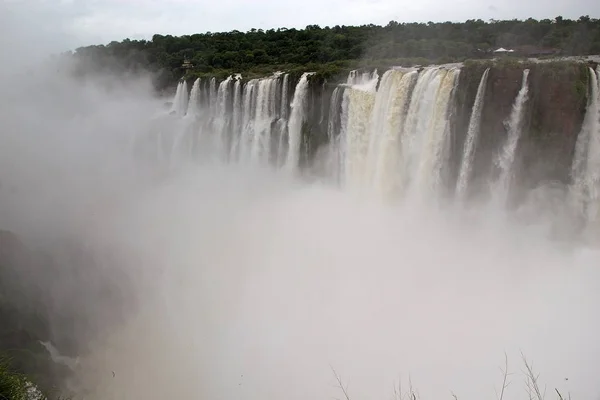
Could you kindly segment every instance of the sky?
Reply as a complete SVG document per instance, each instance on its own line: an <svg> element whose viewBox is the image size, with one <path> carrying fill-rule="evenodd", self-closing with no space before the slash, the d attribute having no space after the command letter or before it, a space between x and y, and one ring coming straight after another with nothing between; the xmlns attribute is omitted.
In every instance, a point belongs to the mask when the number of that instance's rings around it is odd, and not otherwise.
<svg viewBox="0 0 600 400"><path fill-rule="evenodd" d="M253 28L266 29L281 27L300 28L316 23L321 26L374 24L386 24L392 19L400 22L459 21L470 19L554 18L559 15L568 18L577 18L582 15L600 18L600 0L553 0L542 3L537 0L456 0L452 1L430 0L253 0L0 0L0 32L4 36L0 41L11 42L11 35L18 34L37 42L35 46L60 50L73 49L82 45L108 43L113 40L151 38L154 33L179 35L203 32L214 32L235 30L246 31Z"/></svg>

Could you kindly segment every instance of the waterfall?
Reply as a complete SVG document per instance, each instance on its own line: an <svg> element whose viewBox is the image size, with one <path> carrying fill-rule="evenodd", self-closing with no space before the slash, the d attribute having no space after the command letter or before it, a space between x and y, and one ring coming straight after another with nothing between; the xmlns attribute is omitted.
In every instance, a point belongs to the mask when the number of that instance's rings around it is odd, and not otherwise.
<svg viewBox="0 0 600 400"><path fill-rule="evenodd" d="M215 149L219 156L224 156L229 153L227 150L229 145L228 134L228 127L229 119L232 114L229 109L229 101L231 94L229 88L232 80L232 76L229 76L218 85L213 120L213 130L212 134L215 141Z"/></svg>
<svg viewBox="0 0 600 400"><path fill-rule="evenodd" d="M249 150L252 140L252 127L251 123L254 117L254 103L256 88L259 81L258 79L254 79L247 82L243 89L242 100L242 122L240 131L238 135L238 145L239 149L238 160L246 163L249 159Z"/></svg>
<svg viewBox="0 0 600 400"><path fill-rule="evenodd" d="M371 113L375 102L375 94L373 90L364 90L371 87L358 86L354 86L344 90L343 113L342 117L345 122L343 133L344 137L344 155L345 159L344 166L344 183L351 188L359 188L366 186L366 162L369 146L369 125Z"/></svg>
<svg viewBox="0 0 600 400"><path fill-rule="evenodd" d="M298 166L300 151L300 147L302 139L302 127L306 112L306 105L308 90L308 78L312 73L304 73L296 86L291 106L291 113L288 125L288 151L286 163L286 168L289 170L295 170Z"/></svg>
<svg viewBox="0 0 600 400"><path fill-rule="evenodd" d="M383 76L378 90L376 94L369 127L370 131L367 158L367 166L366 177L374 189L383 196L393 193L400 187L401 169L401 152L400 143L403 125L404 111L409 97L413 82L419 74L415 71L405 72L401 70L388 70Z"/></svg>
<svg viewBox="0 0 600 400"><path fill-rule="evenodd" d="M461 67L455 64L422 68L391 68L380 77L377 71L351 71L345 81L325 96L323 87L310 87L308 73L304 73L292 90L289 74L279 72L270 76L243 82L240 75L231 76L219 83L215 78L195 81L188 99L186 81L178 82L171 113L182 118L181 123L160 129L157 139L158 153L163 159L188 157L213 158L217 155L222 161L249 162L293 171L300 167L303 141L303 128L307 122L324 142L318 156L307 161L327 174L325 178L349 188L369 192L387 200L402 196L420 202L439 198L442 189L448 188L450 163L452 112L456 107L455 102ZM597 72L589 68L590 82L589 97L585 119L578 137L572 167L572 182L570 196L583 216L590 221L600 218L600 93ZM493 159L498 176L493 183L493 195L505 203L514 173L515 155L524 127L524 122L531 89L529 69L522 71L521 85L505 123L506 137ZM467 196L481 129L483 109L490 68L480 77L464 140L455 191L456 200L464 200Z"/></svg>
<svg viewBox="0 0 600 400"><path fill-rule="evenodd" d="M599 78L600 72L589 68L590 86L587 108L582 127L577 140L575 153L572 166L572 182L570 194L573 204L578 212L585 215L588 221L597 221L599 217L600 187L600 96Z"/></svg>
<svg viewBox="0 0 600 400"><path fill-rule="evenodd" d="M209 85L207 97L209 106L209 113L211 117L211 119L214 117L216 105L217 105L216 99L217 97L217 89L216 78L212 77L209 82Z"/></svg>
<svg viewBox="0 0 600 400"><path fill-rule="evenodd" d="M327 165L326 169L332 177L336 183L340 183L342 168L341 161L342 163L341 145L340 138L342 105L344 89L342 86L337 86L333 91L330 99L329 110L327 121L327 134L328 138Z"/></svg>
<svg viewBox="0 0 600 400"><path fill-rule="evenodd" d="M327 131L329 141L332 142L339 132L339 120L340 116L339 112L343 95L343 87L338 86L334 90L331 97L330 102L330 111L328 116L328 120Z"/></svg>
<svg viewBox="0 0 600 400"><path fill-rule="evenodd" d="M231 137L230 160L237 160L240 140L240 136L242 129L242 117L243 113L242 102L242 91L241 76L236 76L233 91L233 111L231 129Z"/></svg>
<svg viewBox="0 0 600 400"><path fill-rule="evenodd" d="M437 190L441 182L441 172L444 155L445 142L448 131L448 115L449 103L458 75L458 70L435 67L425 69L420 75L415 86L407 114L402 143L403 159L403 180L402 184L405 191L415 195L428 195Z"/></svg>
<svg viewBox="0 0 600 400"><path fill-rule="evenodd" d="M442 185L442 171L447 164L449 154L445 152L448 147L450 132L449 109L452 97L455 91L460 70L454 68L447 71L443 70L437 71L435 77L430 84L436 87L431 110L426 118L427 124L421 148L417 170L414 175L414 182L411 186L413 192L420 195L421 199L428 198L432 195L437 195Z"/></svg>
<svg viewBox="0 0 600 400"><path fill-rule="evenodd" d="M178 83L175 95L173 100L172 107L170 112L178 116L184 116L187 109L188 95L188 89L186 81L182 81Z"/></svg>
<svg viewBox="0 0 600 400"><path fill-rule="evenodd" d="M376 69L372 72L364 72L360 73L356 70L350 71L346 81L346 84L350 86L358 86L362 88L367 91L374 91L377 85L378 77L379 79L378 72Z"/></svg>
<svg viewBox="0 0 600 400"><path fill-rule="evenodd" d="M280 74L276 74L270 77L250 80L241 89L241 84L234 84L233 114L234 114L232 133L232 153L233 159L245 163L249 162L262 164L270 162L277 158L277 148L279 141L279 132L273 132L273 126L278 124L281 107L278 100L286 85L282 87Z"/></svg>
<svg viewBox="0 0 600 400"><path fill-rule="evenodd" d="M275 165L279 167L283 165L287 156L287 139L288 109L290 105L289 94L289 74L284 74L281 86L281 100L279 108L279 118L277 122L277 144Z"/></svg>
<svg viewBox="0 0 600 400"><path fill-rule="evenodd" d="M182 84L181 92L180 93L179 106L178 115L183 116L184 116L187 110L188 106L188 88L187 81L184 80Z"/></svg>
<svg viewBox="0 0 600 400"><path fill-rule="evenodd" d="M513 173L513 167L516 149L522 130L522 122L525 109L525 105L528 99L528 81L529 69L524 69L523 74L521 87L515 99L510 116L507 122L508 128L507 138L502 150L497 156L496 163L500 170L500 175L496 186L496 190L501 198L501 201L505 202L509 190Z"/></svg>
<svg viewBox="0 0 600 400"><path fill-rule="evenodd" d="M378 76L374 74L357 76L356 72L352 71L346 81L355 83L345 90L343 97L340 135L345 158L344 169L345 182L349 186L359 188L370 188L384 198L394 198L411 187L428 194L440 187L442 170L448 157L446 150L449 133L449 106L455 92L459 68L433 67L424 69L420 73L413 69L393 69L385 72L377 90L376 85Z"/></svg>
<svg viewBox="0 0 600 400"><path fill-rule="evenodd" d="M366 186L367 182L366 171L369 142L369 126L371 119L371 114L375 101L375 96L378 77L377 70L372 73L365 72L359 75L355 70L349 73L346 83L346 87L343 93L340 127L340 144L343 172L343 182L346 186L357 189Z"/></svg>
<svg viewBox="0 0 600 400"><path fill-rule="evenodd" d="M460 168L456 191L457 198L461 200L465 200L468 185L471 174L472 166L477 142L480 132L480 127L487 81L490 69L488 67L484 72L480 81L474 103L469 123L467 134L464 145L462 160Z"/></svg>
<svg viewBox="0 0 600 400"><path fill-rule="evenodd" d="M282 89L281 101L280 108L280 118L287 120L288 116L288 107L290 106L289 99L289 74L285 74L283 78Z"/></svg>
<svg viewBox="0 0 600 400"><path fill-rule="evenodd" d="M187 109L186 115L191 116L196 116L198 112L200 107L199 103L200 99L200 86L201 80L199 78L195 80L190 93L189 102Z"/></svg>
<svg viewBox="0 0 600 400"><path fill-rule="evenodd" d="M275 100L273 93L278 77L271 77L266 79L261 79L258 83L256 96L256 109L253 129L253 133L251 155L251 159L255 162L263 162L269 160L271 148L271 127L273 122L276 121L276 110L274 106Z"/></svg>

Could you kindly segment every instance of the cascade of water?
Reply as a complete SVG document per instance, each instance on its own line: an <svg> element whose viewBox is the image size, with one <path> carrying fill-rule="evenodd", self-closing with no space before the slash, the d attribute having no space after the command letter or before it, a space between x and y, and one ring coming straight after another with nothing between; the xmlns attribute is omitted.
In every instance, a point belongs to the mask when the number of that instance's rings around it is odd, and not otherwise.
<svg viewBox="0 0 600 400"><path fill-rule="evenodd" d="M244 162L249 161L249 151L252 141L252 121L254 117L254 110L256 90L259 80L257 79L252 79L246 83L243 89L242 102L242 122L238 145L238 160Z"/></svg>
<svg viewBox="0 0 600 400"><path fill-rule="evenodd" d="M177 85L176 91L172 101L170 112L176 112L177 110L178 102L180 95L180 94L182 87L182 82L179 82Z"/></svg>
<svg viewBox="0 0 600 400"><path fill-rule="evenodd" d="M187 81L184 80L182 83L182 89L181 87L180 97L178 105L178 115L183 116L184 116L187 110L189 97L188 96L188 88Z"/></svg>
<svg viewBox="0 0 600 400"><path fill-rule="evenodd" d="M427 125L421 149L418 168L415 174L413 189L420 195L422 199L437 195L442 183L442 172L447 163L449 154L444 152L448 147L450 125L449 116L449 109L456 87L460 70L455 68L447 71L438 71L436 78L432 82L437 87L433 102L431 113L426 117Z"/></svg>
<svg viewBox="0 0 600 400"><path fill-rule="evenodd" d="M180 116L185 113L184 104L184 90L187 97L187 85L184 80L178 83L175 95L173 100L171 108L170 113Z"/></svg>
<svg viewBox="0 0 600 400"><path fill-rule="evenodd" d="M507 122L508 128L507 138L502 150L497 156L496 163L500 170L500 174L496 186L497 195L500 196L500 201L505 202L511 182L513 171L512 172L515 156L516 148L522 132L522 122L525 110L525 105L528 99L528 81L529 69L524 69L523 74L521 87L515 99L510 116Z"/></svg>
<svg viewBox="0 0 600 400"><path fill-rule="evenodd" d="M191 91L190 95L189 102L186 114L188 116L196 116L199 110L200 94L200 85L201 81L198 77L194 82Z"/></svg>
<svg viewBox="0 0 600 400"><path fill-rule="evenodd" d="M417 173L422 156L425 151L426 139L428 129L428 125L435 109L435 97L442 80L447 71L438 67L427 68L420 73L412 93L411 99L407 113L401 145L403 157L403 163L402 167L403 177L402 185L405 190L409 188Z"/></svg>
<svg viewBox="0 0 600 400"><path fill-rule="evenodd" d="M283 78L282 87L282 91L280 109L280 118L287 120L288 116L288 107L290 106L289 93L289 74L284 74Z"/></svg>
<svg viewBox="0 0 600 400"><path fill-rule="evenodd" d="M295 170L298 166L302 136L302 126L305 118L306 110L305 111L309 85L308 78L312 73L304 73L301 77L296 86L291 106L291 113L288 125L288 150L286 162L286 168L289 170Z"/></svg>
<svg viewBox="0 0 600 400"><path fill-rule="evenodd" d="M325 97L326 89L326 82L323 82L321 86L320 97L321 98L320 105L320 110L319 125L323 124L324 121L326 117L327 109L326 110L327 103L324 98ZM312 101L315 101L314 97Z"/></svg>
<svg viewBox="0 0 600 400"><path fill-rule="evenodd" d="M328 120L327 132L329 141L332 142L339 132L339 119L340 115L339 113L342 99L343 95L343 88L338 86L334 90L331 97L330 102L330 107L329 111Z"/></svg>
<svg viewBox="0 0 600 400"><path fill-rule="evenodd" d="M236 160L238 156L239 143L242 130L242 117L243 113L242 102L242 91L241 76L237 75L235 79L233 90L233 108L231 128L231 135L230 158L232 160Z"/></svg>
<svg viewBox="0 0 600 400"><path fill-rule="evenodd" d="M211 116L211 120L214 116L217 103L216 101L217 95L217 87L216 78L212 77L209 82L208 94L209 114Z"/></svg>
<svg viewBox="0 0 600 400"><path fill-rule="evenodd" d="M477 141L480 131L481 118L483 110L483 106L487 81L490 69L488 67L484 72L480 81L474 103L469 123L467 134L464 145L463 153L456 190L457 199L462 200L465 198L469 181L471 174L473 160Z"/></svg>
<svg viewBox="0 0 600 400"><path fill-rule="evenodd" d="M600 66L597 66L596 71L596 116L595 120L596 124L595 128L591 133L587 162L587 169L588 173L587 180L589 183L589 198L590 204L588 210L588 220L597 224L600 220Z"/></svg>
<svg viewBox="0 0 600 400"><path fill-rule="evenodd" d="M259 80L257 85L256 96L256 109L253 124L253 133L251 155L251 160L255 163L269 161L271 146L271 125L276 119L276 109L274 105L275 101L274 90L276 90L276 84L279 78L276 76Z"/></svg>
<svg viewBox="0 0 600 400"><path fill-rule="evenodd" d="M342 159L340 142L341 118L344 87L338 86L333 90L330 101L328 118L327 123L328 147L328 159L327 170L331 175L335 182L339 183L341 171L341 163Z"/></svg>
<svg viewBox="0 0 600 400"><path fill-rule="evenodd" d="M401 70L388 70L383 76L376 95L370 122L369 145L368 149L366 178L376 191L383 196L388 196L399 189L401 174L401 151L400 146L405 110L413 83L418 75L417 71L405 72Z"/></svg>
<svg viewBox="0 0 600 400"><path fill-rule="evenodd" d="M284 74L281 85L281 94L279 110L279 118L277 122L277 131L276 156L275 165L279 167L284 165L287 154L287 119L289 114L288 109L290 105L289 94L289 74Z"/></svg>
<svg viewBox="0 0 600 400"><path fill-rule="evenodd" d="M366 91L375 91L379 77L377 69L372 72L364 72L359 74L357 70L354 70L349 72L346 82L347 85L356 87Z"/></svg>
<svg viewBox="0 0 600 400"><path fill-rule="evenodd" d="M217 86L216 103L214 107L213 126L213 132L212 132L215 142L215 150L219 156L225 156L228 152L228 148L229 144L227 139L228 133L228 124L231 113L229 109L230 100L231 96L230 87L233 77L229 76Z"/></svg>
<svg viewBox="0 0 600 400"><path fill-rule="evenodd" d="M570 193L571 200L578 213L585 214L588 221L596 221L598 216L600 197L600 100L600 92L598 72L589 67L590 87L587 108L581 130L578 136L572 168L572 182Z"/></svg>
<svg viewBox="0 0 600 400"><path fill-rule="evenodd" d="M369 144L369 126L371 113L375 102L375 95L374 91L366 91L356 87L349 87L344 92L344 98L342 107L344 123L342 130L343 137L344 165L344 181L345 185L351 188L357 188L364 187L366 183L366 159L368 154Z"/></svg>

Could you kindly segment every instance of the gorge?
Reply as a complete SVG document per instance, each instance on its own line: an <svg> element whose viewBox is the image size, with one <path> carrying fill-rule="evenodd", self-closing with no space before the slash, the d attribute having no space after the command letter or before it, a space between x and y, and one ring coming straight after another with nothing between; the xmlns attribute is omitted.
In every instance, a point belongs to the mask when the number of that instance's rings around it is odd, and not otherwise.
<svg viewBox="0 0 600 400"><path fill-rule="evenodd" d="M531 379L521 372L521 351L540 374L540 384L573 398L594 398L600 391L597 380L600 279L598 256L599 70L595 60L520 61L505 59L415 67L355 70L328 80L312 71L285 71L260 78L241 75L181 80L168 99L158 98L144 77L120 79L112 75L83 79L39 69L27 80L5 80L0 118L5 128L0 135L0 227L0 268L3 298L18 302L2 341L37 368L37 372L75 398L99 399L230 398L307 400L341 396L332 368L348 386L351 399L388 398L400 382L398 399L417 390L420 398L482 398L501 388L503 352L507 354L512 382L503 399L526 399ZM64 361L51 373L35 348Z"/></svg>
<svg viewBox="0 0 600 400"><path fill-rule="evenodd" d="M154 139L144 138L145 156L161 157L171 163L202 158L206 154L226 162L269 165L288 171L302 170L303 175L331 182L340 187L378 193L389 200L409 197L434 202L440 198L464 201L500 201L510 208L521 208L533 190L561 187L565 204L569 204L571 216L594 224L598 180L593 171L597 156L596 140L600 140L598 105L598 68L595 62L571 61L523 62L503 60L496 62L474 62L415 68L392 68L385 71L355 70L339 83L312 78L310 73L296 76L281 72L266 78L246 80L239 74L218 82L215 78L179 83L168 118L181 119L182 128L175 136L169 131L156 131Z"/></svg>

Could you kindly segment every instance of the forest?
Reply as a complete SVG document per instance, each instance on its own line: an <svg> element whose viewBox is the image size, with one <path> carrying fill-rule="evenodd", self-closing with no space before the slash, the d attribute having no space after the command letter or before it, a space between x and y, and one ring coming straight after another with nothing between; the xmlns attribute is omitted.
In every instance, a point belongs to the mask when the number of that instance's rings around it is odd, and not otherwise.
<svg viewBox="0 0 600 400"><path fill-rule="evenodd" d="M313 70L328 77L366 63L375 67L382 65L401 65L408 66L451 62L494 57L494 50L500 47L511 50L511 57L549 57L600 54L600 19L583 16L576 20L565 19L559 16L553 19L492 21L474 20L458 23L453 22L403 23L391 21L385 26L374 25L321 27L317 25L310 25L303 29L253 29L247 32L236 31L215 33L211 32L180 36L154 34L151 40L125 40L108 44L82 47L65 54L76 57L81 68L78 72L84 74L90 71L107 70L135 73L143 70L155 73L157 87L164 87L183 77L210 76L224 77L234 73L242 73L246 76L263 76L276 70Z"/></svg>

